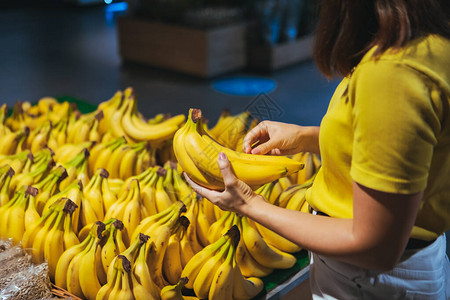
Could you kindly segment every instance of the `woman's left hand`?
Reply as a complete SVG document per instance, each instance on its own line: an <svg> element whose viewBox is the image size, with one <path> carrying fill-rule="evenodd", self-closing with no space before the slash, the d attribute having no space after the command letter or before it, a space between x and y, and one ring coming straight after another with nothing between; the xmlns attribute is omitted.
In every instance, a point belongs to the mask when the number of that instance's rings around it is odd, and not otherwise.
<svg viewBox="0 0 450 300"><path fill-rule="evenodd" d="M251 202L255 200L259 200L261 196L254 193L252 189L245 183L237 178L232 170L230 162L224 153L220 153L218 159L218 164L222 174L225 187L224 191L220 192L209 189L197 184L184 173L185 178L194 190L196 192L223 210L231 211L245 215L245 212Z"/></svg>

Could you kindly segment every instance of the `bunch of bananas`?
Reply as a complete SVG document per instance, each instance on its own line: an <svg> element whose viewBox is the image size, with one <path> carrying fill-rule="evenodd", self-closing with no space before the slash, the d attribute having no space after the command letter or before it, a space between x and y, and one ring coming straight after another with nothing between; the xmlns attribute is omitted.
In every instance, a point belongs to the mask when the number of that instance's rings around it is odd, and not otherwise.
<svg viewBox="0 0 450 300"><path fill-rule="evenodd" d="M292 156L291 158L304 164L304 169L295 174L291 174L289 177L292 183L297 184L302 184L313 178L321 166L320 158L317 154L308 152L301 152Z"/></svg>
<svg viewBox="0 0 450 300"><path fill-rule="evenodd" d="M256 187L289 175L298 171L303 168L303 164L289 158L281 156L253 155L237 152L221 145L205 132L202 118L201 111L197 109L190 109L188 119L185 125L176 132L174 139L174 152L181 167L193 180L202 185L214 189L222 189L224 187L220 170L217 163L217 159L219 152L225 153L229 160L237 177L251 186Z"/></svg>
<svg viewBox="0 0 450 300"><path fill-rule="evenodd" d="M144 120L137 110L137 103L133 88L127 88L123 93L119 91L110 100L99 105L99 110L103 110L105 118L105 122L100 127L100 134L110 132L109 136L105 135L106 139L116 138L124 136L129 140L135 142L144 141L148 141L155 145L159 145L163 142L172 138L175 133L185 120L185 115L178 115L167 119L149 123Z"/></svg>
<svg viewBox="0 0 450 300"><path fill-rule="evenodd" d="M40 219L35 222L25 230L22 240L22 245L25 249L29 248L32 252L32 262L39 263L48 262L49 275L51 280L53 281L58 260L65 250L80 243L75 233L72 229L72 217L74 212L78 206L68 198L60 198L51 205L46 213L44 213Z"/></svg>
<svg viewBox="0 0 450 300"><path fill-rule="evenodd" d="M11 180L15 173L13 169L8 165L3 165L0 169L0 209L9 202L10 198L9 193L9 188Z"/></svg>
<svg viewBox="0 0 450 300"><path fill-rule="evenodd" d="M233 225L222 237L199 252L190 260L183 270L180 278L187 278L186 287L194 290L196 296L201 299L251 299L261 292L263 285L261 280L257 278L244 278L240 272L239 266L236 263L236 249L239 243L240 237L240 232L237 226Z"/></svg>
<svg viewBox="0 0 450 300"><path fill-rule="evenodd" d="M229 111L225 109L220 116L215 126L210 129L205 129L206 132L213 138L222 145L228 148L236 150L242 152L243 140L247 132L253 128L258 122L258 120L252 118L249 112L243 112L239 114L235 115L231 115Z"/></svg>
<svg viewBox="0 0 450 300"><path fill-rule="evenodd" d="M102 258L101 243L106 226L103 222L98 221L92 226L88 236L80 243L76 244L69 248L60 255L55 270L55 283L62 288L66 289L73 294L79 297L90 299L95 299L96 295L102 284L106 284L106 273L103 267Z"/></svg>
<svg viewBox="0 0 450 300"><path fill-rule="evenodd" d="M34 203L35 203L34 199L38 191L34 188L30 186L23 186L16 192L11 200L4 205L0 207L0 237L8 237L12 238L13 243L16 244L20 242L26 229L29 229L40 217L35 208Z"/></svg>

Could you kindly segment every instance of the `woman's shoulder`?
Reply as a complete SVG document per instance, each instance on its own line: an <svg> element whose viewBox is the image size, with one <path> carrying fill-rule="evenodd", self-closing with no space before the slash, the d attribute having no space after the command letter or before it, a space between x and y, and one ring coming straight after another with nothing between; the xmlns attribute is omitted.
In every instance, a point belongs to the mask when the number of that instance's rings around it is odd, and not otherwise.
<svg viewBox="0 0 450 300"><path fill-rule="evenodd" d="M441 86L445 88L450 92L450 40L437 35L428 35L428 36L415 39L403 47L398 49L389 49L383 53L375 55L376 46L369 50L355 69L355 73L364 73L368 71L372 73L379 71L386 79L393 76L401 69L408 69L414 73L425 75Z"/></svg>

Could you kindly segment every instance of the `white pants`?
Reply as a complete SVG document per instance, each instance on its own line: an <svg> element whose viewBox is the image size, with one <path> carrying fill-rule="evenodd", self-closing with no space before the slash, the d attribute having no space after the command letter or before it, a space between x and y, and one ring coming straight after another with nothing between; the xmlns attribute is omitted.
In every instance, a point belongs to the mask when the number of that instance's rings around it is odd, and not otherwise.
<svg viewBox="0 0 450 300"><path fill-rule="evenodd" d="M450 264L446 253L446 240L444 234L430 245L422 249L416 250L406 250L400 261L393 270L385 272L373 271L310 253L310 282L313 299L337 299L341 300L356 299L413 299L446 300L450 299Z"/></svg>

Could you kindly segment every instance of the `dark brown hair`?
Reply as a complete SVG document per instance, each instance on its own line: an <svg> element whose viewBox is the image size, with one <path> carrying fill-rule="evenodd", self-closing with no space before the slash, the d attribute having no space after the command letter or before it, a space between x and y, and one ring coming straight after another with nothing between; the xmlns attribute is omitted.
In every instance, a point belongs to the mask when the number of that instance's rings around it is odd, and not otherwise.
<svg viewBox="0 0 450 300"><path fill-rule="evenodd" d="M438 34L450 39L450 0L330 0L322 0L314 50L315 61L324 75L330 78L334 76L345 76L351 73L352 69L357 65L367 51L374 46L378 46L375 54L379 54L390 48L400 48L413 39L430 34Z"/></svg>

